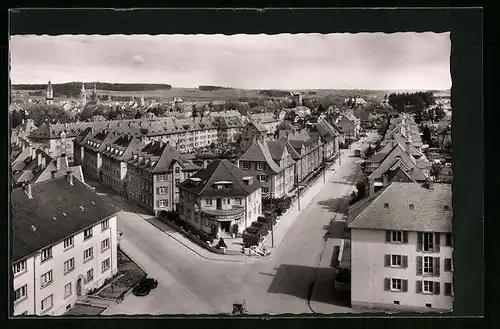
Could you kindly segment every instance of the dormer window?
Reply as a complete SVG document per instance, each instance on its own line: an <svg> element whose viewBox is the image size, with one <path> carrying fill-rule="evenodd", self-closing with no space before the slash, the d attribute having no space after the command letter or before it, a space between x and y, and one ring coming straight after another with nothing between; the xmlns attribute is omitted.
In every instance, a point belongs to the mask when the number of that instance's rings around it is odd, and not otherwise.
<svg viewBox="0 0 500 329"><path fill-rule="evenodd" d="M262 162L258 162L257 165L257 170L264 170L264 163Z"/></svg>

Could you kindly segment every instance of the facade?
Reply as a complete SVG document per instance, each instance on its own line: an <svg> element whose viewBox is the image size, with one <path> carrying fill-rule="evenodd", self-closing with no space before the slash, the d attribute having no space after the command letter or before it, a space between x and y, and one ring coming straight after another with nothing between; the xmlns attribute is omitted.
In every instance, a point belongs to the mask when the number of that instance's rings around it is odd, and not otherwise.
<svg viewBox="0 0 500 329"><path fill-rule="evenodd" d="M270 112L264 112L262 113L255 113L250 115L251 120L264 126L267 131L268 134L274 135L281 120L272 113Z"/></svg>
<svg viewBox="0 0 500 329"><path fill-rule="evenodd" d="M317 132L320 134L323 145L324 159L328 160L338 154L339 150L340 139L339 137L340 133L330 124L325 120L319 120L314 126L312 130Z"/></svg>
<svg viewBox="0 0 500 329"><path fill-rule="evenodd" d="M13 262L12 266L13 286L14 315L61 315L73 307L78 300L84 297L89 290L102 286L105 280L117 273L117 249L116 214L118 210L100 200L90 188L69 176L13 190L12 195L13 216L12 220L13 230Z"/></svg>
<svg viewBox="0 0 500 329"><path fill-rule="evenodd" d="M358 119L351 113L347 114L342 114L337 117L335 121L335 123L339 128L345 136L346 139L350 140L354 140L358 138L360 128L360 124L359 119Z"/></svg>
<svg viewBox="0 0 500 329"><path fill-rule="evenodd" d="M202 168L187 160L185 155L184 155L166 143L153 141L144 147L136 152L132 152L132 156L127 162L127 198L136 202L141 206L157 214L161 211L178 211L179 197L179 190L178 185L186 179Z"/></svg>
<svg viewBox="0 0 500 329"><path fill-rule="evenodd" d="M262 186L261 191L263 197L269 197L278 198L287 195L294 188L295 170L295 162L289 153L286 146L287 140L267 141L255 140L245 152L238 160L238 167L245 172L248 176L252 176L260 182Z"/></svg>
<svg viewBox="0 0 500 329"><path fill-rule="evenodd" d="M242 130L241 137L240 146L242 149L246 149L256 140L262 141L266 140L268 136L268 132L266 128L261 124L254 121L249 121L246 125Z"/></svg>
<svg viewBox="0 0 500 329"><path fill-rule="evenodd" d="M180 184L180 195L179 204L180 218L192 225L208 233L213 233L219 236L227 237L230 233L241 233L262 214L261 183L252 176L247 176L245 172L227 160L215 160L203 170L199 171L188 179Z"/></svg>
<svg viewBox="0 0 500 329"><path fill-rule="evenodd" d="M452 309L453 295L452 227L451 184L440 184L404 183L394 182L374 195L358 202L349 208L348 225L351 231L351 303L353 307L382 309L419 310L443 311Z"/></svg>
<svg viewBox="0 0 500 329"><path fill-rule="evenodd" d="M297 184L301 182L315 170L316 170L323 164L323 146L318 134L310 134L306 129L298 132L288 134L286 137L290 146L287 145L290 153L296 162L295 164L296 182ZM290 151L291 147L295 152Z"/></svg>

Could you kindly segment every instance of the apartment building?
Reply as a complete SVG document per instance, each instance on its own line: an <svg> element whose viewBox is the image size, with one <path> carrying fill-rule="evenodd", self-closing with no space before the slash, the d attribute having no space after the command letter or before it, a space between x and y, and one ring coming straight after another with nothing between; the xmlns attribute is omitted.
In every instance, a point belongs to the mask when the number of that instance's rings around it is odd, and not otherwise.
<svg viewBox="0 0 500 329"><path fill-rule="evenodd" d="M313 126L311 130L319 133L321 137L321 140L323 144L323 148L324 156L325 160L328 160L338 154L339 150L340 138L339 139L340 134L330 123L323 119L319 121Z"/></svg>
<svg viewBox="0 0 500 329"><path fill-rule="evenodd" d="M268 129L263 125L254 121L249 121L243 128L241 132L241 136L240 147L243 149L247 149L252 144L254 140L258 140L263 141L269 138Z"/></svg>
<svg viewBox="0 0 500 329"><path fill-rule="evenodd" d="M127 162L127 198L136 202L141 206L156 214L162 211L178 211L179 197L179 190L178 185L183 181L195 173L203 168L188 160L186 156L168 144L161 141L158 142L154 141L137 151L133 151L131 157Z"/></svg>
<svg viewBox="0 0 500 329"><path fill-rule="evenodd" d="M120 210L104 202L86 185L68 175L68 176L12 190L13 229L12 270L14 315L61 315L72 308L78 300L82 299L89 290L100 287L106 279L117 273L117 250L116 213Z"/></svg>
<svg viewBox="0 0 500 329"><path fill-rule="evenodd" d="M278 126L281 121L277 116L270 112L265 112L261 113L258 113L250 114L250 120L254 122L258 123L264 126L268 133L269 134L273 135L276 133L277 129Z"/></svg>
<svg viewBox="0 0 500 329"><path fill-rule="evenodd" d="M289 148L289 152L296 161L295 165L296 183L303 181L309 175L320 167L323 162L323 144L319 135L320 134L312 134L304 129L303 130L291 133L287 133L285 138L288 140L290 146L296 152L292 152Z"/></svg>
<svg viewBox="0 0 500 329"><path fill-rule="evenodd" d="M263 197L267 197L278 198L287 195L294 188L295 172L295 162L289 153L286 144L289 142L285 140L271 141L267 141L255 140L245 152L238 160L238 167L244 171L247 175L252 176L259 180L262 186L261 191Z"/></svg>
<svg viewBox="0 0 500 329"><path fill-rule="evenodd" d="M335 123L339 128L345 136L346 140L356 140L358 137L360 129L360 120L354 116L351 112L339 115L335 120Z"/></svg>
<svg viewBox="0 0 500 329"><path fill-rule="evenodd" d="M214 117L213 120L214 124L217 128L218 133L218 137L217 141L219 144L232 143L238 141L241 137L241 131L245 125L239 117L224 117L220 116L218 117Z"/></svg>
<svg viewBox="0 0 500 329"><path fill-rule="evenodd" d="M209 164L204 170L199 171L179 185L180 190L179 209L181 219L208 233L214 233L220 236L227 237L232 233L241 233L262 214L261 183L254 176L250 176L229 161L218 159Z"/></svg>
<svg viewBox="0 0 500 329"><path fill-rule="evenodd" d="M126 179L127 171L127 163L132 157L132 153L142 149L145 145L138 139L130 135L122 135L112 142L106 145L102 152L102 167L101 171L102 175L102 183L111 188L122 195L127 196L127 183Z"/></svg>
<svg viewBox="0 0 500 329"><path fill-rule="evenodd" d="M422 310L443 311L452 309L453 297L453 278L452 205L451 184L423 183L409 183L393 182L373 195L349 207L348 226L351 231L351 302L353 307L381 309Z"/></svg>

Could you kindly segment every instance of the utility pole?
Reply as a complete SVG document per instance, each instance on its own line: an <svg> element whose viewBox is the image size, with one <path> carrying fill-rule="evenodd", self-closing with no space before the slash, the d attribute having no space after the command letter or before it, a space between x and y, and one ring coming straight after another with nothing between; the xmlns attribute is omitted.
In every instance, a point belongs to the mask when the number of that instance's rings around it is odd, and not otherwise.
<svg viewBox="0 0 500 329"><path fill-rule="evenodd" d="M326 170L327 168L325 158L325 152L323 149L323 167L324 165L323 172L323 183L325 183L326 179L325 174L326 176Z"/></svg>
<svg viewBox="0 0 500 329"><path fill-rule="evenodd" d="M271 247L274 248L274 216L275 214L273 206L274 203L273 202L274 197L273 196L271 199L271 209L272 213L271 220ZM274 192L273 195L274 196Z"/></svg>

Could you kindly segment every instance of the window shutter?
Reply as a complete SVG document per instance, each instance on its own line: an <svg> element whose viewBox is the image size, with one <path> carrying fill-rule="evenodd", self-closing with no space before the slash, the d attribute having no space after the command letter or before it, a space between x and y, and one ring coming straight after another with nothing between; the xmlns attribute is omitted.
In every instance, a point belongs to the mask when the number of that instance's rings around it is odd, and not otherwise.
<svg viewBox="0 0 500 329"><path fill-rule="evenodd" d="M434 282L434 294L436 295L440 295L440 282Z"/></svg>
<svg viewBox="0 0 500 329"><path fill-rule="evenodd" d="M390 291L390 280L389 278L385 278L384 281L384 290L386 291Z"/></svg>
<svg viewBox="0 0 500 329"><path fill-rule="evenodd" d="M440 257L435 257L434 260L434 276L439 277L440 275Z"/></svg>
<svg viewBox="0 0 500 329"><path fill-rule="evenodd" d="M451 270L451 258L445 258L444 263L444 271L446 272L450 272Z"/></svg>
<svg viewBox="0 0 500 329"><path fill-rule="evenodd" d="M390 267L391 263L391 255L386 254L384 257L385 259L385 267Z"/></svg>
<svg viewBox="0 0 500 329"><path fill-rule="evenodd" d="M417 251L422 251L422 232L417 232Z"/></svg>
<svg viewBox="0 0 500 329"><path fill-rule="evenodd" d="M447 233L446 235L446 239L445 244L446 246L450 246L451 248L452 244L452 235L451 233Z"/></svg>
<svg viewBox="0 0 500 329"><path fill-rule="evenodd" d="M422 282L421 280L417 280L416 283L416 293L422 293Z"/></svg>
<svg viewBox="0 0 500 329"><path fill-rule="evenodd" d="M417 256L416 259L416 275L418 276L422 275L422 256Z"/></svg>
<svg viewBox="0 0 500 329"><path fill-rule="evenodd" d="M435 245L434 252L440 252L440 246L441 234L439 233L435 233Z"/></svg>
<svg viewBox="0 0 500 329"><path fill-rule="evenodd" d="M408 280L404 279L403 281L402 279L402 290L403 292L407 292L408 290Z"/></svg>
<svg viewBox="0 0 500 329"><path fill-rule="evenodd" d="M386 237L385 241L387 242L391 242L391 231L387 230L386 233Z"/></svg>
<svg viewBox="0 0 500 329"><path fill-rule="evenodd" d="M407 231L403 231L403 243L408 243L408 233Z"/></svg>
<svg viewBox="0 0 500 329"><path fill-rule="evenodd" d="M451 296L451 283L447 282L445 283L444 284L444 295L447 296Z"/></svg>
<svg viewBox="0 0 500 329"><path fill-rule="evenodd" d="M402 266L403 268L407 268L408 266L408 256L402 256Z"/></svg>

